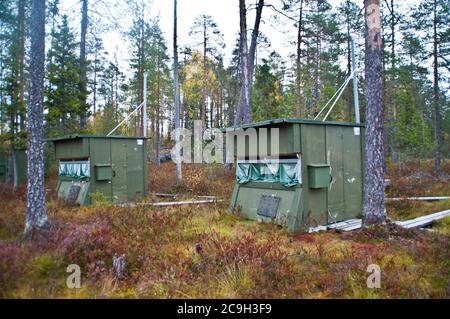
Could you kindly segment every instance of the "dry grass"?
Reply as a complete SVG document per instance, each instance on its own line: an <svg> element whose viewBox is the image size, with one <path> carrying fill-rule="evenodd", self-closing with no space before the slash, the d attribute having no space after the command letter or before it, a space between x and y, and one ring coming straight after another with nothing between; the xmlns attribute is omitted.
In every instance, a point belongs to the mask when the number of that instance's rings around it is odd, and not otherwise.
<svg viewBox="0 0 450 319"><path fill-rule="evenodd" d="M404 230L380 226L349 233L289 234L286 230L270 224L258 224L227 213L227 201L207 206L166 208L144 207L129 208L106 205L86 207L69 207L56 201L53 193L48 196L48 213L53 226L48 233L32 242L20 242L24 222L25 198L23 188L18 194L0 193L0 297L31 298L45 297L52 298L337 298L448 298L450 294L450 248L448 220L441 221L434 233ZM228 200L234 180L234 171L229 172L220 167L207 167L185 166L183 171L186 184L177 188L174 183L173 163L165 163L160 168L150 167L150 187L152 192L184 193L187 198L193 195L215 195ZM66 289L66 266L73 263L80 265L82 272L82 287L78 289ZM381 289L370 289L366 287L367 266L374 263L381 267ZM113 254L126 254L126 277L119 280L114 277L112 269ZM409 208L416 213L418 206ZM423 207L422 212L431 207Z"/></svg>

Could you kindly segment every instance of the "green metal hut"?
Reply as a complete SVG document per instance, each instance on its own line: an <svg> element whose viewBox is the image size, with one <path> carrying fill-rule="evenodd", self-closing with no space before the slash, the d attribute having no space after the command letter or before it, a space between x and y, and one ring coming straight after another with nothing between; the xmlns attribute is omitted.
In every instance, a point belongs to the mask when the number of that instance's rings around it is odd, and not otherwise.
<svg viewBox="0 0 450 319"><path fill-rule="evenodd" d="M7 175L7 153L4 151L0 149L0 182L4 183L6 181Z"/></svg>
<svg viewBox="0 0 450 319"><path fill-rule="evenodd" d="M364 129L363 125L353 123L327 122L299 119L277 119L226 129L228 140L233 139L234 150L236 155L236 138L232 136L240 129L245 132L249 129L255 129L258 139L257 152L251 150L248 142L244 151L237 155L236 172L236 180L230 204L230 210L254 220L278 223L295 232L306 231L312 227L359 217L362 211L363 165L363 139ZM279 145L274 151L270 133L266 146L261 144L260 135L264 128L268 131L278 128ZM262 147L267 151L262 154Z"/></svg>
<svg viewBox="0 0 450 319"><path fill-rule="evenodd" d="M14 148L14 154L16 159L17 171L17 180L19 184L25 182L27 179L27 160L26 149L22 148ZM8 149L0 149L0 182L6 182L8 174Z"/></svg>
<svg viewBox="0 0 450 319"><path fill-rule="evenodd" d="M91 193L100 193L111 202L120 203L135 201L146 196L148 191L147 176L147 153L146 138L138 137L79 135L70 135L47 140L54 143L55 157L59 166L59 174L57 186L58 197L74 204L87 205L92 203Z"/></svg>

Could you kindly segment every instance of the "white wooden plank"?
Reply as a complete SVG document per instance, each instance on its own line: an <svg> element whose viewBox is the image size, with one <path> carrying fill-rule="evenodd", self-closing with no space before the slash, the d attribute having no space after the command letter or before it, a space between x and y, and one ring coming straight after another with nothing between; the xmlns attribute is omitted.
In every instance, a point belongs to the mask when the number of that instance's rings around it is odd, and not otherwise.
<svg viewBox="0 0 450 319"><path fill-rule="evenodd" d="M443 211L415 218L410 220L402 221L395 221L394 223L404 228L412 228L425 226L431 223L436 220L444 218L450 215L450 210ZM342 231L349 231L357 229L362 227L362 219L351 219L346 221L325 225L314 227L309 228L309 233L321 231L325 231L330 229L334 229Z"/></svg>
<svg viewBox="0 0 450 319"><path fill-rule="evenodd" d="M439 212L432 214L405 221L400 221L394 222L398 225L405 228L413 228L427 225L431 223L436 220L437 220L450 216L450 210L446 210L446 211Z"/></svg>
<svg viewBox="0 0 450 319"><path fill-rule="evenodd" d="M178 194L174 194L158 193L154 193L155 196L160 197L166 197L175 198L181 196ZM189 197L202 198L214 199L217 198L216 196L204 195L194 195Z"/></svg>
<svg viewBox="0 0 450 319"><path fill-rule="evenodd" d="M189 201L171 202L167 202L151 203L145 204L147 203L143 203L143 205L148 205L161 207L168 206L173 206L192 205L207 204L222 201L220 200L191 200L193 201Z"/></svg>
<svg viewBox="0 0 450 319"><path fill-rule="evenodd" d="M143 203L129 203L121 205L122 206L128 206L133 207L140 206L144 206L165 207L177 206L190 205L197 205L208 204L218 202L222 202L222 200L216 200L210 199L212 200L193 200L189 201L169 202L163 202Z"/></svg>
<svg viewBox="0 0 450 319"><path fill-rule="evenodd" d="M450 199L450 196L436 196L432 197L400 197L390 198L386 198L387 201L401 201L405 200L416 201L430 201L445 200Z"/></svg>

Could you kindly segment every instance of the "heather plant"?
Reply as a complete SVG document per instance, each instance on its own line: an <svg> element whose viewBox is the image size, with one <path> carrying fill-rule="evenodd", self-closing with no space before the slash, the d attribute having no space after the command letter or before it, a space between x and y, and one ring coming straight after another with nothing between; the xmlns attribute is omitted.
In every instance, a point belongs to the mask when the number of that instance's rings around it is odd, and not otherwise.
<svg viewBox="0 0 450 319"><path fill-rule="evenodd" d="M189 200L194 195L210 194L223 198L224 202L210 205L169 207L100 205L84 206L72 206L57 201L53 191L48 196L48 213L53 225L46 234L29 243L21 243L25 198L6 197L0 201L0 276L1 297L143 298L348 298L402 298L406 297L433 298L448 297L450 248L447 219L437 223L434 232L407 230L388 224L344 233L330 231L316 234L292 234L275 224L256 223L227 212L227 195L234 182L233 173L219 167L192 166L186 166L186 193L179 195ZM151 165L152 192L164 192L175 189L169 176L174 163L163 163L157 171ZM393 212L406 218L414 214L422 214L445 207L445 202L418 204L420 203L393 204ZM66 269L69 264L79 265L81 272L81 289L68 289L65 285L67 276ZM367 267L371 264L379 265L381 272L381 289L369 289L366 284L368 274ZM126 261L119 277L115 276L113 264L114 256L124 256ZM214 174L214 178L207 179L207 174Z"/></svg>

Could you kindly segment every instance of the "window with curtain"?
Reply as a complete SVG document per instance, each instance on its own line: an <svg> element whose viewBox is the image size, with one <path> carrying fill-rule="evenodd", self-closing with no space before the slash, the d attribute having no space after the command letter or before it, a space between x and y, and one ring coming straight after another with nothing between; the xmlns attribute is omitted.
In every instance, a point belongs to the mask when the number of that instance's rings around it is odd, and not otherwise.
<svg viewBox="0 0 450 319"><path fill-rule="evenodd" d="M280 183L286 187L292 187L301 183L301 159L279 159L281 160L265 161L238 161L236 174L238 183L243 184L250 182L271 182Z"/></svg>
<svg viewBox="0 0 450 319"><path fill-rule="evenodd" d="M79 178L83 178L90 177L90 165L89 160L84 160L86 161L60 161L59 168L59 176L66 177Z"/></svg>

